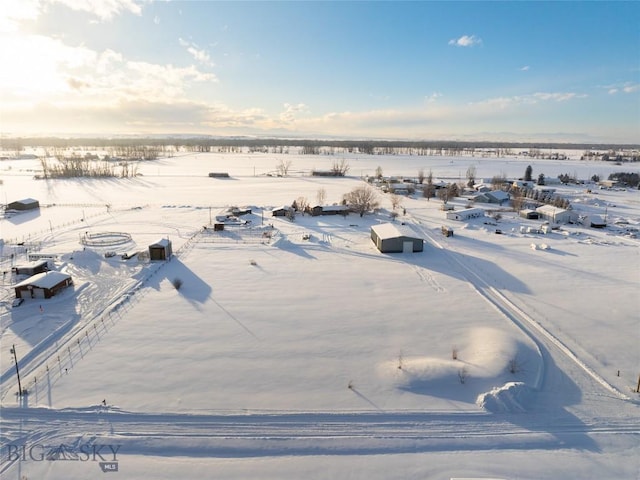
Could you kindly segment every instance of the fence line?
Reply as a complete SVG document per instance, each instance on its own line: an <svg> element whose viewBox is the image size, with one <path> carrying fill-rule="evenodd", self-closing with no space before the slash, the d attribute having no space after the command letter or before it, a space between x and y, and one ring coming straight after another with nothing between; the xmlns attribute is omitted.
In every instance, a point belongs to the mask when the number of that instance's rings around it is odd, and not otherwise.
<svg viewBox="0 0 640 480"><path fill-rule="evenodd" d="M144 297L148 291L142 288L145 284L166 266L170 260L156 264L140 282L133 287L116 303L110 306L72 336L61 345L57 342L46 349L42 355L47 359L24 375L23 389L36 404L41 403L45 398L49 398L49 390L81 360L123 317L136 304ZM174 253L176 258L183 256L192 248L200 232L196 232L178 249ZM15 384L11 384L2 395L3 399Z"/></svg>

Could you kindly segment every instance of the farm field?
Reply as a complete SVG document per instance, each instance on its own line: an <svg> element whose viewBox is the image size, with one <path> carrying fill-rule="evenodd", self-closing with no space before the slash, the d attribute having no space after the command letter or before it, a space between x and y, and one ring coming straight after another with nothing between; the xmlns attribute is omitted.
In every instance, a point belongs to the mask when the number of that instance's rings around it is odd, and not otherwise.
<svg viewBox="0 0 640 480"><path fill-rule="evenodd" d="M627 189L600 190L594 185L553 185L580 215L600 215L607 219L606 229L563 223L546 234L532 233L543 221L524 219L506 205L474 204L488 210L486 216L462 222L448 219L439 199L404 195L394 220L391 196L376 189L379 209L366 215L273 217L272 210L304 197L314 206L321 190L327 204L337 203L379 168L387 175L414 177L422 170L445 182L461 182L472 165L479 180L501 175L519 179L528 167L550 179L567 172L581 179L640 170L635 164L507 158L342 155L222 154L183 154L140 163L135 178L35 180L40 163L33 159L0 161L1 190L6 202L28 197L38 199L41 209L0 219L3 274L0 359L2 478L82 479L117 465L119 478L456 478L640 478L638 369L640 364L638 301L640 240L632 233L640 227L640 191ZM50 257L53 269L70 274L74 284L49 299L27 298L21 306L11 307L18 279L10 268L27 260L29 253ZM371 226L387 223L403 224L425 242L422 253L381 253L371 240ZM250 210L238 224L214 232L212 224L232 206ZM167 261L150 261L145 254L149 246L165 238L171 241L173 254ZM313 177L312 169L328 169L336 159L346 159L350 168L345 178ZM39 460L12 448L17 445L38 446L37 451L77 462ZM19 397L12 351L16 352L26 396ZM448 202L458 211L470 204L469 197L458 197ZM273 176L280 161L292 162L287 176ZM228 172L230 178L209 178L209 172ZM102 456L78 454L102 446ZM453 237L442 236L442 225L453 229Z"/></svg>

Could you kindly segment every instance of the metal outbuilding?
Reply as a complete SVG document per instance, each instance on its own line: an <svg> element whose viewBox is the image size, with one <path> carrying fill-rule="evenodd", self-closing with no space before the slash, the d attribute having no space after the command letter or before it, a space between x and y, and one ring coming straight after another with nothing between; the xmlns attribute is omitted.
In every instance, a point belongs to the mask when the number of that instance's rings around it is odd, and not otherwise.
<svg viewBox="0 0 640 480"><path fill-rule="evenodd" d="M390 223L375 225L371 227L371 239L381 253L402 253L423 252L423 239L418 237L413 229L406 225L398 225Z"/></svg>
<svg viewBox="0 0 640 480"><path fill-rule="evenodd" d="M561 208L555 207L551 205L544 205L537 208L536 211L539 215L541 217L550 222L557 223L578 223L578 215L575 211L568 210Z"/></svg>
<svg viewBox="0 0 640 480"><path fill-rule="evenodd" d="M40 208L39 201L35 199L31 198L28 198L20 200L11 202L7 204L6 209L9 210L14 210L23 211L39 209Z"/></svg>

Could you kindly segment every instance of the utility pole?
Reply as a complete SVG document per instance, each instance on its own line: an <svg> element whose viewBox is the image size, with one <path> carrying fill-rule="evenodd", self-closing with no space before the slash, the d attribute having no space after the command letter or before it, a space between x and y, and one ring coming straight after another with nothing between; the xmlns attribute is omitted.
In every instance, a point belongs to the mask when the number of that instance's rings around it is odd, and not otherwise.
<svg viewBox="0 0 640 480"><path fill-rule="evenodd" d="M16 352L15 345L12 345L11 351L9 352L13 354L15 363L17 378L18 382L19 392L18 393L21 398L23 394L23 391L21 387L21 382L19 373L19 369Z"/></svg>

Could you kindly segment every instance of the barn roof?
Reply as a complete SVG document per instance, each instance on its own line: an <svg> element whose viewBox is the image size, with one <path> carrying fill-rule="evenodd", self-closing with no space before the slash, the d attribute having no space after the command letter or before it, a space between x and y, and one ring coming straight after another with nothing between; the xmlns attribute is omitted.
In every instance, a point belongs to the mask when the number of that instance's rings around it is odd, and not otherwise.
<svg viewBox="0 0 640 480"><path fill-rule="evenodd" d="M65 273L56 271L47 271L49 272L44 272L34 275L19 283L14 286L19 287L23 286L30 285L41 288L52 288L57 285L63 281L71 278L71 276Z"/></svg>
<svg viewBox="0 0 640 480"><path fill-rule="evenodd" d="M377 234L377 236L382 239L387 239L401 237L419 238L414 230L410 226L406 225L399 225L391 223L382 224L374 225L370 228Z"/></svg>
<svg viewBox="0 0 640 480"><path fill-rule="evenodd" d="M26 205L28 205L32 204L39 203L38 200L31 198L26 198L24 199L23 199L12 202L10 203L18 203Z"/></svg>

